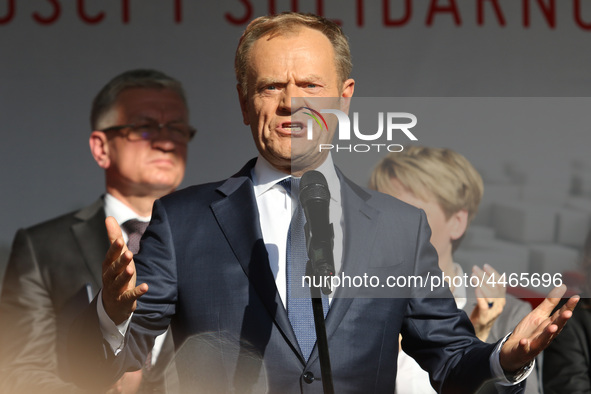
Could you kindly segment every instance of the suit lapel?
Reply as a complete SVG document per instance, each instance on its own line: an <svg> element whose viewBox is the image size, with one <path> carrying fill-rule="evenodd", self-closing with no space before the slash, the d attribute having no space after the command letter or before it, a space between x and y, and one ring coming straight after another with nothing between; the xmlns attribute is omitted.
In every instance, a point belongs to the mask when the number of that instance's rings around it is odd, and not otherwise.
<svg viewBox="0 0 591 394"><path fill-rule="evenodd" d="M108 237L104 222L105 220L104 205L102 197L92 205L81 210L74 216L81 221L71 226L72 231L77 242L86 264L94 279L93 287L93 291L97 291L102 285L102 263L109 246Z"/></svg>
<svg viewBox="0 0 591 394"><path fill-rule="evenodd" d="M252 182L249 176L251 166L247 165L241 172L229 179L218 189L225 197L213 203L211 207L218 223L235 255L256 292L282 333L288 340L291 346L302 359L295 335L276 287L274 278L269 265L268 256L262 235L256 200Z"/></svg>

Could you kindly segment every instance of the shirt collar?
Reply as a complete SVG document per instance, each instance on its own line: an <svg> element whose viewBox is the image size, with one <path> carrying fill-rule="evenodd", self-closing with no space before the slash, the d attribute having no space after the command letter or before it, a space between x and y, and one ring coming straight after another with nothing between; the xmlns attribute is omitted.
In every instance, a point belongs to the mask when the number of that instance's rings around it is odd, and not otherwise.
<svg viewBox="0 0 591 394"><path fill-rule="evenodd" d="M143 217L139 216L129 207L112 195L108 193L104 197L104 208L106 216L111 216L115 218L120 225L130 219L137 219L141 221L149 222L151 217Z"/></svg>
<svg viewBox="0 0 591 394"><path fill-rule="evenodd" d="M273 167L265 158L259 155L256 163L251 172L254 186L254 191L257 198L275 186L280 181L289 177L289 176ZM340 192L340 183L331 155L329 154L326 159L316 170L320 172L325 176L331 195L331 200L339 203L341 199Z"/></svg>

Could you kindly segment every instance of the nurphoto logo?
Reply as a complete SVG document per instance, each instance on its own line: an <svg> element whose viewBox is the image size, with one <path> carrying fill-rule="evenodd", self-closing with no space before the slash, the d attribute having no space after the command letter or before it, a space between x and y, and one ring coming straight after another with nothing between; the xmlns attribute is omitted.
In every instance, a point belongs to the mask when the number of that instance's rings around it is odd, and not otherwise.
<svg viewBox="0 0 591 394"><path fill-rule="evenodd" d="M347 113L341 109L329 108L322 108L317 105L315 110L309 106L304 106L302 112L309 117L307 121L307 140L314 140L314 133L324 133L334 131L329 128L329 123L323 115L330 114L336 117L337 123L330 126L338 128L337 138L335 142L325 140L318 144L318 151L322 152L328 150L354 152L386 151L391 152L399 152L403 150L403 145L392 142L402 136L411 141L419 141L411 129L417 125L417 118L414 114L407 112L377 112L377 130L374 125L370 131L367 123L375 119L376 113L368 116L366 109L363 115L364 122L362 127L360 112L353 112L352 121ZM351 143L357 140L364 143ZM318 125L316 129L313 124Z"/></svg>

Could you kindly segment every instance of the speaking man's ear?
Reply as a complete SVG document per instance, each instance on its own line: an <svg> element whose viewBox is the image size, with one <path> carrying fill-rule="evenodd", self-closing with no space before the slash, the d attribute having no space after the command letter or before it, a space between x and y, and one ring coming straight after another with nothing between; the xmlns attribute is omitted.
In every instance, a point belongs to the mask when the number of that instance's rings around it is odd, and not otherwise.
<svg viewBox="0 0 591 394"><path fill-rule="evenodd" d="M354 79L347 79L347 80L343 82L343 85L341 91L342 91L341 96L347 98L349 98L353 96L355 83Z"/></svg>

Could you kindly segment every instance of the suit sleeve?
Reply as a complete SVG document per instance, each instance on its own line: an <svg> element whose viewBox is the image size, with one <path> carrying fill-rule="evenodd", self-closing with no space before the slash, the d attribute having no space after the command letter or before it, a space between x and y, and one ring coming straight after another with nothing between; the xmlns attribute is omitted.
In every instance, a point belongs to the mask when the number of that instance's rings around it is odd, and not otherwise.
<svg viewBox="0 0 591 394"><path fill-rule="evenodd" d="M134 361L140 361L142 366L148 353L153 347L155 338L166 331L176 310L177 292L177 277L175 247L166 210L161 202L157 200L154 205L150 224L142 239L139 254L134 258L137 272L137 284L145 282L149 287L149 291L138 300L138 306L132 318L126 341L126 348Z"/></svg>
<svg viewBox="0 0 591 394"><path fill-rule="evenodd" d="M409 302L402 329L402 348L418 362L421 367L430 373L431 384L442 393L472 393L487 380L492 378L489 359L495 345L485 344L476 338L470 321L465 313L458 309L452 296L447 287L439 286L433 289L427 288L413 288L413 295ZM425 278L439 275L437 253L429 241L431 234L424 212L421 213L415 256L415 275Z"/></svg>
<svg viewBox="0 0 591 394"><path fill-rule="evenodd" d="M578 319L572 318L544 352L543 372L544 392L548 394L561 393L591 393L591 374L589 352L590 347L589 334L590 327L585 323L591 323L591 311L580 305L580 309L575 309L574 314L583 314L586 319Z"/></svg>
<svg viewBox="0 0 591 394"><path fill-rule="evenodd" d="M57 319L48 287L40 271L35 248L26 230L19 230L16 234L4 279L0 301L0 393L21 393L38 392L41 387L44 393L78 393L83 392L71 383L64 382L58 375L57 344Z"/></svg>

